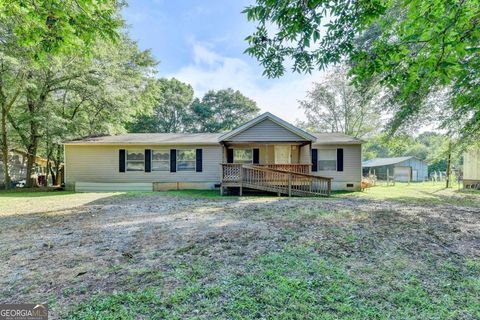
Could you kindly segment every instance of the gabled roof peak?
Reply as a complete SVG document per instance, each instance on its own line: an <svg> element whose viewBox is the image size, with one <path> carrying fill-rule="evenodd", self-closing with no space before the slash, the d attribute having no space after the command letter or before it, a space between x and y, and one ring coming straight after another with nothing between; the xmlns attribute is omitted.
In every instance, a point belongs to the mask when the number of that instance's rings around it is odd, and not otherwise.
<svg viewBox="0 0 480 320"><path fill-rule="evenodd" d="M306 140L316 141L316 137L305 131L299 128L276 116L269 112L266 112L236 128L231 131L226 133L219 138L219 141L225 141L232 137L237 135L246 130L267 119L271 120L278 125L281 126Z"/></svg>

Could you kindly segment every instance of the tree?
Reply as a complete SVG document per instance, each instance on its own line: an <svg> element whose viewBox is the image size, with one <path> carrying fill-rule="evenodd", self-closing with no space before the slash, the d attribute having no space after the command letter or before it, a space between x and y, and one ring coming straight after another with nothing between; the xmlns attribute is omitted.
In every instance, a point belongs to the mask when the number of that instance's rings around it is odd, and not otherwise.
<svg viewBox="0 0 480 320"><path fill-rule="evenodd" d="M42 142L45 144L47 157L52 156L56 148L56 163L60 162L62 140L76 138L89 135L112 133L122 130L121 126L141 104L138 103L138 97L142 92L155 63L148 53L139 51L135 43L123 35L115 44L99 41L92 51L92 59L83 56L71 55L59 56L50 60L48 66L31 65L27 70L27 84L18 103L17 110L8 115L8 120L19 138L20 144L27 151L27 177L32 176L34 161ZM26 187L31 186L31 179L27 179Z"/></svg>
<svg viewBox="0 0 480 320"><path fill-rule="evenodd" d="M238 126L255 117L258 113L259 109L254 101L245 96L241 92L230 89L214 91L208 91L201 100L196 99L192 105L189 122L190 124L190 131L199 132L219 132L231 130Z"/></svg>
<svg viewBox="0 0 480 320"><path fill-rule="evenodd" d="M8 117L21 93L23 88L24 71L20 62L9 52L2 50L0 53L0 101L1 123L1 144L4 179L4 186L7 190L10 186L11 181L9 171L9 138Z"/></svg>
<svg viewBox="0 0 480 320"><path fill-rule="evenodd" d="M54 81L59 79L49 73L51 61L68 54L73 54L77 56L88 57L91 53L92 46L100 39L116 40L123 22L118 14L119 7L115 0L108 0L92 2L85 0L43 0L27 1L14 0L10 1L0 1L0 37L2 44L0 51L0 87L2 153L5 187L9 188L10 180L8 169L8 153L10 149L10 126L20 126L12 120L15 114L21 114L17 109L19 105L28 106L30 118L29 134L31 138L26 149L34 152L28 154L27 177L31 173L39 138L41 134L38 130L38 110L42 109L51 93L50 85L55 86ZM38 76L43 73L45 82L36 83ZM21 136L23 143L27 143L25 136ZM27 185L32 181L27 178Z"/></svg>
<svg viewBox="0 0 480 320"><path fill-rule="evenodd" d="M29 49L33 57L44 62L48 63L49 56L61 54L68 52L77 54L81 52L88 53L99 38L114 40L118 38L120 28L123 24L118 14L119 5L117 0L90 1L86 0L37 0L33 1L13 0L0 0L0 20L8 20L14 27L12 31L16 39L21 46Z"/></svg>
<svg viewBox="0 0 480 320"><path fill-rule="evenodd" d="M259 23L256 32L247 38L250 47L245 51L259 60L264 67L266 76L275 77L283 75L287 61L293 60L293 71L298 72L308 72L316 68L324 68L330 64L346 59L352 67L353 80L358 85L365 83L378 83L391 92L396 112L389 127L393 132L406 123L421 118L418 114L425 114L431 111L425 101L432 92L448 89L451 103L446 106L452 109L451 119L459 119L462 123L460 130L466 140L476 139L480 134L480 89L478 85L480 74L480 32L478 16L480 11L480 2L476 0L448 1L439 0L353 1L325 1L307 0L279 1L257 0L255 4L244 9L248 19ZM367 41L356 41L367 33ZM267 28L272 23L276 28ZM448 127L448 119L444 124Z"/></svg>
<svg viewBox="0 0 480 320"><path fill-rule="evenodd" d="M153 110L149 111L140 110L136 117L127 126L128 132L218 132L230 130L253 118L258 113L259 109L254 101L246 97L238 91L231 89L208 91L201 100L197 98L193 99L193 89L188 85L173 78L172 80L162 79L158 80L150 91L150 95L153 96L154 104Z"/></svg>
<svg viewBox="0 0 480 320"><path fill-rule="evenodd" d="M18 45L16 38L12 31L13 27L11 21L4 21L0 19L0 32L2 44L0 47L0 101L1 123L0 129L1 131L1 144L4 179L4 186L6 190L10 187L11 181L9 170L9 153L10 149L8 117L14 108L25 87L26 71L24 66L30 62L26 49Z"/></svg>
<svg viewBox="0 0 480 320"><path fill-rule="evenodd" d="M307 99L300 102L300 106L304 111L307 118L307 122L301 125L310 131L319 132L341 132L359 138L367 136L377 131L381 128L380 109L377 105L379 102L374 99L375 95L371 90L368 92L362 92L349 83L346 67L337 67L328 74L323 82L314 84L314 88L307 93Z"/></svg>
<svg viewBox="0 0 480 320"><path fill-rule="evenodd" d="M159 79L153 84L152 91L154 102L154 106L150 113L146 113L142 112L138 114L132 122L127 125L129 132L181 132L185 130L188 116L189 108L193 100L193 90L191 86L173 78L171 79Z"/></svg>

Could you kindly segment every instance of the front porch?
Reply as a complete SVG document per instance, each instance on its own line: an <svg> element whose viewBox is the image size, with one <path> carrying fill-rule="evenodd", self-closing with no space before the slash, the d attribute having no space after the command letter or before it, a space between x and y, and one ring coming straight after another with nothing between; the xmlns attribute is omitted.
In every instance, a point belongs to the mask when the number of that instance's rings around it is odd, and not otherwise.
<svg viewBox="0 0 480 320"><path fill-rule="evenodd" d="M330 196L332 178L318 176L311 174L312 168L312 142L316 140L316 137L270 114L267 113L222 136L220 140L223 146L223 161L221 165L221 194L227 188L234 187L240 189L241 195L243 188L248 188L292 196Z"/></svg>

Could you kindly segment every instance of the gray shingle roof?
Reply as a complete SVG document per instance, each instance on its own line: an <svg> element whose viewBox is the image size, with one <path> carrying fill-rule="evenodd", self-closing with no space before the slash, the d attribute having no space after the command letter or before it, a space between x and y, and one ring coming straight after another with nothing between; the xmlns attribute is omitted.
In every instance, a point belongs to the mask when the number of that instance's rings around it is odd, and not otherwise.
<svg viewBox="0 0 480 320"><path fill-rule="evenodd" d="M225 133L132 133L127 134L93 137L69 141L64 142L68 145L77 144L101 144L110 145L133 144L160 145L185 145L189 144L204 145L215 145L219 143L221 137ZM363 141L341 133L310 133L318 140L313 143L319 145L348 144L361 144Z"/></svg>
<svg viewBox="0 0 480 320"><path fill-rule="evenodd" d="M151 144L155 145L190 144L219 144L218 140L222 133L132 133L128 134L109 136L93 137L65 142L65 144Z"/></svg>
<svg viewBox="0 0 480 320"><path fill-rule="evenodd" d="M326 145L331 144L360 144L364 143L364 141L342 133L310 133L318 139L313 143L315 144L322 144Z"/></svg>
<svg viewBox="0 0 480 320"><path fill-rule="evenodd" d="M362 162L362 166L365 167L376 167L395 164L414 158L413 156L406 156L404 157L381 158L377 158L369 160Z"/></svg>

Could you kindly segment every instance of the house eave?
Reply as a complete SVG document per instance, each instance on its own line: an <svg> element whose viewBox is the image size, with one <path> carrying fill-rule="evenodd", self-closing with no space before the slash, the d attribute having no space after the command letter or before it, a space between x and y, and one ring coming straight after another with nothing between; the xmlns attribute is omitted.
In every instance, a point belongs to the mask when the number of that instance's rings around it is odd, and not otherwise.
<svg viewBox="0 0 480 320"><path fill-rule="evenodd" d="M68 146L113 146L132 145L145 146L143 145L154 146L178 146L176 145L183 146L195 145L208 146L220 146L220 142L173 142L175 141L169 142L92 142L81 141L77 142L64 142L63 145Z"/></svg>

